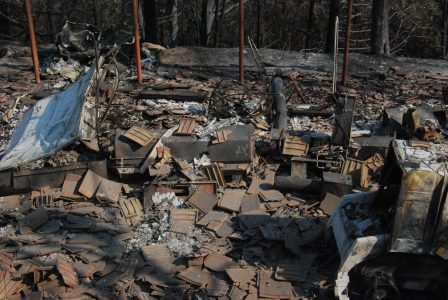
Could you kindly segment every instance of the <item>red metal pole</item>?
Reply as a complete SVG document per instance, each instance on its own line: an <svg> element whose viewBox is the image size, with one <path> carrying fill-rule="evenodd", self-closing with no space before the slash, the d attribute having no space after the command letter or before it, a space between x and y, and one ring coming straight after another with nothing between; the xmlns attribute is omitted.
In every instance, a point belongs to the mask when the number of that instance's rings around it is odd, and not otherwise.
<svg viewBox="0 0 448 300"><path fill-rule="evenodd" d="M138 7L137 0L133 0L133 13L134 29L135 41L136 59L137 75L138 83L142 83L142 76L141 63L140 44L139 35L138 14Z"/></svg>
<svg viewBox="0 0 448 300"><path fill-rule="evenodd" d="M352 9L352 0L349 0L348 2L347 23L344 54L343 69L342 85L346 85L347 84L348 78L349 56L349 50L351 33L351 29Z"/></svg>
<svg viewBox="0 0 448 300"><path fill-rule="evenodd" d="M244 34L244 0L240 0L239 3L239 18L240 16L239 25L240 25L239 30L239 77L240 83L244 84L244 41L245 43Z"/></svg>
<svg viewBox="0 0 448 300"><path fill-rule="evenodd" d="M33 20L32 16L31 7L29 0L25 0L25 5L27 20L30 39L31 48L33 64L36 83L38 84L40 83L40 79L39 64L37 48L36 43L34 27Z"/></svg>

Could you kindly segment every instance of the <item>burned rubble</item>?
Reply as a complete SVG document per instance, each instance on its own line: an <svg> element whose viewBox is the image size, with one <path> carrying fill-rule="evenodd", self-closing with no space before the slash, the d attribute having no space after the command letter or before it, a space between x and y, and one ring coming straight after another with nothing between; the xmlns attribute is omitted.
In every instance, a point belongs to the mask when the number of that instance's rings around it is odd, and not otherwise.
<svg viewBox="0 0 448 300"><path fill-rule="evenodd" d="M43 84L37 88L30 85L23 70L2 66L7 61L21 67L23 59L12 54L0 58L2 117L0 175L0 299L7 299L113 299L334 299L362 298L363 287L373 294L380 290L392 296L402 289L418 290L423 287L401 279L394 281L390 267L392 254L386 258L389 269L377 272L357 266L374 254L400 252L429 255L428 265L445 264L448 259L444 207L446 195L446 110L441 91L448 75L430 71L423 75L391 64L383 80L378 80L378 72L364 70L353 77L350 87L332 95L330 70L314 69L317 58L311 57L307 68L293 69L278 65L279 69L248 69L249 79L244 86L233 80L229 70L211 70L207 63L219 63L226 55L212 55L195 66L194 49L182 48L166 50L143 45L149 67L144 72L144 84L136 86L134 72L120 55L124 49L115 48L95 60L90 53L90 62L66 58L68 48L45 69ZM441 279L431 287L433 292L446 293L436 287L446 282L446 271L433 271L427 281ZM276 58L269 50L260 50L263 62ZM426 206L412 198L414 193L425 194ZM406 273L402 261L399 274Z"/></svg>

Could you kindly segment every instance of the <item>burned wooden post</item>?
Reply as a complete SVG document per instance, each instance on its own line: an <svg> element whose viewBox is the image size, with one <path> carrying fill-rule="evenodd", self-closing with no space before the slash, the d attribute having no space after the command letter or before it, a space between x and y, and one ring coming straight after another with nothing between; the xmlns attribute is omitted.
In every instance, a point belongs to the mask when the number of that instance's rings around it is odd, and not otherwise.
<svg viewBox="0 0 448 300"><path fill-rule="evenodd" d="M136 59L137 75L138 83L142 83L142 76L141 63L140 44L139 35L138 14L138 7L137 0L133 0L133 19L135 43Z"/></svg>
<svg viewBox="0 0 448 300"><path fill-rule="evenodd" d="M36 83L39 84L40 82L39 63L37 49L35 35L34 26L32 17L31 6L29 0L25 0L25 5L27 20L29 33L31 48L31 49L34 71Z"/></svg>

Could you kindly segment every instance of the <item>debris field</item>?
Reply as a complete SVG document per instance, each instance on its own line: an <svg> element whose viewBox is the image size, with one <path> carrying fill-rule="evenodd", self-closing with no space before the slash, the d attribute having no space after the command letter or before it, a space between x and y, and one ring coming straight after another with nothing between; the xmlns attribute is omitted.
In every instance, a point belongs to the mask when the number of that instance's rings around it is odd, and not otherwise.
<svg viewBox="0 0 448 300"><path fill-rule="evenodd" d="M235 81L236 67L227 49L161 48L143 43L144 84L136 84L134 70L119 47L86 60L61 54L50 44L39 50L46 59L42 69L43 82L38 86L31 82L29 51L21 45L4 45L0 59L0 101L1 105L0 154L0 299L129 299L335 299L335 282L343 258L328 221L339 209L341 198L348 194L379 190L382 184L383 169L393 141L403 141L409 149L437 149L438 163L446 161L446 94L443 90L448 76L442 67L422 61L419 65L424 71L414 72L411 63L391 59L379 61L360 55L352 59L370 62L370 69L354 65L349 85L332 94L331 58L318 54L299 54L260 50L261 58L248 50L247 82L243 85ZM370 219L372 212L346 206L343 213L352 221L350 236L360 237L381 225ZM257 57L272 68L256 68ZM294 61L301 67L291 68L286 60ZM275 59L284 54L284 67ZM234 69L214 66L227 65Z"/></svg>

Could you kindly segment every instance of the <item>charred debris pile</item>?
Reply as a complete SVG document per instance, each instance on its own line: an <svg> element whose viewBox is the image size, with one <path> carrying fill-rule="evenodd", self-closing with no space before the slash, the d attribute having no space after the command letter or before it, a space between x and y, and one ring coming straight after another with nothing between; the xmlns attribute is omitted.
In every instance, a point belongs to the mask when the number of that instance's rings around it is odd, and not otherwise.
<svg viewBox="0 0 448 300"><path fill-rule="evenodd" d="M445 144L446 108L442 93L444 76L401 72L398 67L388 68L387 72L354 75L349 87L331 95L331 73L321 71L254 68L249 71L245 86L213 70L170 66L157 63L169 51L146 43L143 48L144 84L136 86L125 43L103 50L97 59L88 50L62 43L58 50L48 47L43 69L44 82L37 87L30 83L27 53L21 46L4 46L0 60L2 114L0 176L0 298L19 299L26 295L32 298L97 299L175 299L183 297L194 299L299 299L332 298L338 273L346 261L332 233L329 218L340 210L341 197L355 192L380 190L389 179L383 172L386 157L395 157L396 149L389 145L395 140L418 153ZM358 207L344 208L344 215L354 224L345 239L367 236L388 222L369 221L370 212ZM446 154L443 147L437 153L438 164L444 165ZM389 206L397 201L391 196Z"/></svg>

